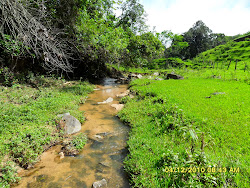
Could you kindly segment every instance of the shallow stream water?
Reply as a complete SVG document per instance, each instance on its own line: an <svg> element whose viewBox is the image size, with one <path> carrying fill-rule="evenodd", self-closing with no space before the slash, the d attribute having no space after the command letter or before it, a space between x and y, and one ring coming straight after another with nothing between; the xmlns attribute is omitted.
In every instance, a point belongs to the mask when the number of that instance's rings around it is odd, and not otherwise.
<svg viewBox="0 0 250 188"><path fill-rule="evenodd" d="M87 121L82 126L81 132L87 133L88 138L88 142L81 153L75 157L68 156L60 160L58 154L61 148L60 145L53 147L42 155L40 162L35 165L34 169L23 171L21 175L23 176L21 181L17 187L26 188L59 188L63 187L76 188L90 188L94 182L102 179L106 179L109 188L130 188L127 176L123 168L123 161L127 154L126 143L128 135L129 127L121 123L119 119L115 115L117 112L115 108L111 107L111 104L118 104L119 99L115 96L127 90L127 85L116 85L114 79L104 79L102 84L96 85L97 89L92 93L89 96L85 104L80 107L80 110L83 111ZM111 96L115 101L105 104L97 104L97 102L104 101Z"/></svg>

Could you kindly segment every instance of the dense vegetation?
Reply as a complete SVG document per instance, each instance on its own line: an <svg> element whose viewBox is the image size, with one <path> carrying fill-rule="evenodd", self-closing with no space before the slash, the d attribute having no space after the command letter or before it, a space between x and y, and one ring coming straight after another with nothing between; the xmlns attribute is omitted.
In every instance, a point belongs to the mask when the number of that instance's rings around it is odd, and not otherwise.
<svg viewBox="0 0 250 188"><path fill-rule="evenodd" d="M212 78L210 73L210 78L201 78L201 75L193 76L195 73L189 73L181 72L188 79L180 80L166 80L160 81L144 79L132 81L130 89L137 95L134 99L122 100L126 103L126 107L119 115L123 121L128 123L132 127L128 143L130 153L125 163L125 167L130 174L134 187L224 187L247 187L249 175L249 116L249 87L247 83L234 81L230 81ZM233 169L235 168L241 169L236 173ZM206 171L205 173L200 171L203 167ZM215 172L210 171L214 166ZM191 172L185 172L188 168Z"/></svg>
<svg viewBox="0 0 250 188"><path fill-rule="evenodd" d="M105 63L114 64L123 64L129 66L136 66L159 57L163 54L164 47L159 39L153 33L148 31L145 23L145 13L143 7L137 0L121 1L102 0L92 1L66 0L60 1L45 1L41 0L35 1L26 0L13 2L8 0L4 0L0 2L0 19L1 23L0 38L0 48L1 68L8 67L14 72L39 71L44 73L44 69L57 74L63 72L72 73L68 76L89 77L97 77L104 76L105 72ZM121 15L116 17L115 10L121 10Z"/></svg>
<svg viewBox="0 0 250 188"><path fill-rule="evenodd" d="M16 172L16 165L19 165L20 167L27 168L34 164L39 159L39 155L50 146L60 141L63 137L63 133L59 132L56 128L57 124L55 120L59 118L56 115L69 112L83 123L84 119L82 112L78 111L79 104L84 102L87 94L92 90L92 86L85 82L67 82L64 80L59 80L52 78L41 77L37 78L31 77L30 80L37 85L37 89L26 84L16 84L11 87L0 86L1 95L0 96L0 102L1 106L0 119L0 158L1 170L0 187L8 187L8 183L13 183L17 181ZM83 143L78 139L74 141L78 149L82 148Z"/></svg>

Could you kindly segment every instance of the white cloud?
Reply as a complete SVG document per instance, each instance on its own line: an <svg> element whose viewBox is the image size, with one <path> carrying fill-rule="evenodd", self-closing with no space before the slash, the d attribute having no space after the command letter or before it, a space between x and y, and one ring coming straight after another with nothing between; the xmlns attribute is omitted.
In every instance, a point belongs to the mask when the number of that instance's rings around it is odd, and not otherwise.
<svg viewBox="0 0 250 188"><path fill-rule="evenodd" d="M215 33L224 33L227 35L235 35L240 33L244 33L250 31L250 26L249 22L250 14L250 8L248 0L179 0L171 1L170 5L168 0L151 0L153 1L146 0L142 0L141 3L143 4L146 11L148 15L148 25L152 26L156 26L156 30L159 32L165 30L170 30L175 33L181 33L185 32L190 28L191 28L196 21L201 20Z"/></svg>

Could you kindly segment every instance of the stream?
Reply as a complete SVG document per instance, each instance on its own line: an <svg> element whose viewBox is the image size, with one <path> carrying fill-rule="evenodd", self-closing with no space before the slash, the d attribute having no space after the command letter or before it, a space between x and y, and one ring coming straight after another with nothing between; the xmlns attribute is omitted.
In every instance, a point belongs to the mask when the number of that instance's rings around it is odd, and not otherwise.
<svg viewBox="0 0 250 188"><path fill-rule="evenodd" d="M29 170L25 170L21 173L22 179L16 187L21 188L59 188L63 187L76 188L88 188L92 187L93 183L100 180L105 179L109 188L130 188L127 175L124 170L123 165L123 161L127 154L126 142L128 137L129 127L123 124L116 116L117 110L110 105L113 104L119 104L119 99L115 96L127 90L127 85L119 85L115 83L115 79L105 78L101 84L97 85L95 91L91 93L85 103L79 109L84 112L84 114L87 120L82 126L81 132L84 132L88 137L88 141L81 153L74 157L70 156L66 156L62 159L59 158L58 154L61 148L60 145L55 146L42 154L40 162L36 164L34 168ZM114 98L113 102L105 104L97 104L97 102L105 101L105 100L110 97Z"/></svg>

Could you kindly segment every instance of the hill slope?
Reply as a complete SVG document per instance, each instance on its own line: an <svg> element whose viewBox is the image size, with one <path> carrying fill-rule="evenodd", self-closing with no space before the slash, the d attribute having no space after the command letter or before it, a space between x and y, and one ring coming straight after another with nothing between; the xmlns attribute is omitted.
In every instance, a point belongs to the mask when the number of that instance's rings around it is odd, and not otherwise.
<svg viewBox="0 0 250 188"><path fill-rule="evenodd" d="M220 68L227 68L231 61L231 65L236 63L237 61L237 69L245 69L245 68L250 62L250 40L245 40L247 41L242 41L238 42L232 41L229 42L224 45L220 45L212 49L206 51L200 54L192 60L195 66L210 67L215 65L213 64L218 64L214 66L216 66ZM232 67L235 68L235 66Z"/></svg>

